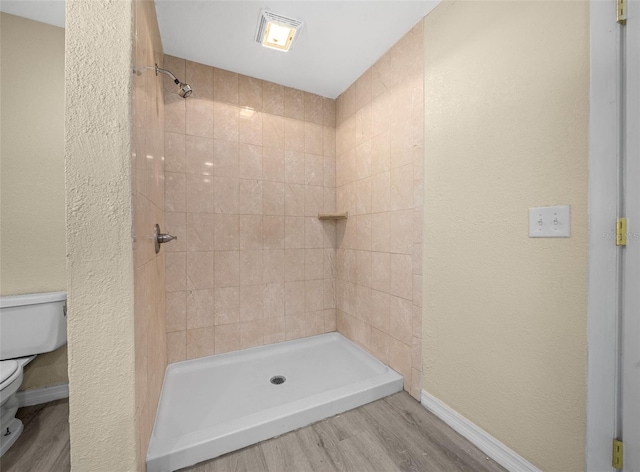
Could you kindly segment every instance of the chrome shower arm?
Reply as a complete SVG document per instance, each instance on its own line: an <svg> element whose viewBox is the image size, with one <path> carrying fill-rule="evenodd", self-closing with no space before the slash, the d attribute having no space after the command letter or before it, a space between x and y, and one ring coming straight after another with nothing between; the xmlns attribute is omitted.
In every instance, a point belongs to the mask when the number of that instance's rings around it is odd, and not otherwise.
<svg viewBox="0 0 640 472"><path fill-rule="evenodd" d="M181 85L182 83L176 77L176 76L169 71L165 69L159 68L157 64L155 64L155 72L157 76L159 72L167 75L171 77L176 85Z"/></svg>

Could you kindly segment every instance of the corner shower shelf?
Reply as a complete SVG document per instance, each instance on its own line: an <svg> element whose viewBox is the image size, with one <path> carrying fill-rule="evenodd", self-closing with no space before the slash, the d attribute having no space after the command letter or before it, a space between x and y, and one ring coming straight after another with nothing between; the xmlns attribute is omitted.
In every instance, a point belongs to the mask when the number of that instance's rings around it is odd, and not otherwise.
<svg viewBox="0 0 640 472"><path fill-rule="evenodd" d="M318 218L321 220L336 220L347 219L348 217L348 212L343 212L345 213L318 213Z"/></svg>

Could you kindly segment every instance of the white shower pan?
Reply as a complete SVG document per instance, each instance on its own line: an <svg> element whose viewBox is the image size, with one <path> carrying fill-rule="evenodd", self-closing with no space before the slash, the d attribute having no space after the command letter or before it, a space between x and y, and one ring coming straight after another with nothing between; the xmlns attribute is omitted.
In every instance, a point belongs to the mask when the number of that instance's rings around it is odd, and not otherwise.
<svg viewBox="0 0 640 472"><path fill-rule="evenodd" d="M293 430L397 392L403 389L403 377L336 332L322 335L172 364L167 368L160 401L147 456L147 472L163 472L172 471L201 462ZM279 383L273 377L284 376L285 382Z"/></svg>

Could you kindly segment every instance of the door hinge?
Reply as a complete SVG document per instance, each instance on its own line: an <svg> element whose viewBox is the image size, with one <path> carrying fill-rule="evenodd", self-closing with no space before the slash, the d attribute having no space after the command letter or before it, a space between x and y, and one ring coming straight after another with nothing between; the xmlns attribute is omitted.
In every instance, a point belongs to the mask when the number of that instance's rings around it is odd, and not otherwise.
<svg viewBox="0 0 640 472"><path fill-rule="evenodd" d="M617 439L614 439L613 442L612 463L612 467L616 469L623 469L623 442Z"/></svg>
<svg viewBox="0 0 640 472"><path fill-rule="evenodd" d="M617 16L617 22L620 24L625 24L627 19L627 4L626 0L616 0Z"/></svg>
<svg viewBox="0 0 640 472"><path fill-rule="evenodd" d="M627 242L627 218L618 218L616 224L616 246L626 246Z"/></svg>

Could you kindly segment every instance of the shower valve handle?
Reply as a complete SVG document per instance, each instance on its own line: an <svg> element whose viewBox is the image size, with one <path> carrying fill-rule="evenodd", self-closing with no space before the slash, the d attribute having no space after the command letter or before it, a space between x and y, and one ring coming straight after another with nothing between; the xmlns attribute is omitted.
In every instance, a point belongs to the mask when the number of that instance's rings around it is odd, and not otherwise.
<svg viewBox="0 0 640 472"><path fill-rule="evenodd" d="M167 233L162 233L160 228L157 223L154 227L154 237L155 253L158 254L160 250L160 245L171 241L177 239L177 236L174 236Z"/></svg>

